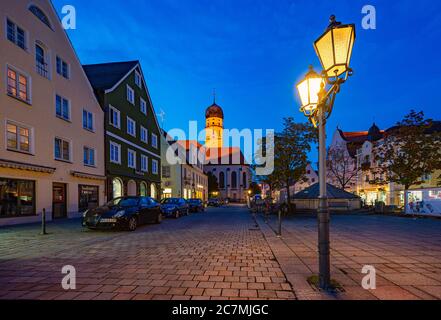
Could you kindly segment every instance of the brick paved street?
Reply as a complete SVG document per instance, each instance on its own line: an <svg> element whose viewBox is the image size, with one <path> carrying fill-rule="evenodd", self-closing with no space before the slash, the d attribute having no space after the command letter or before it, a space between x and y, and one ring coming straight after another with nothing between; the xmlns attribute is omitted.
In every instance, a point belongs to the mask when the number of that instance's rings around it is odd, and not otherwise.
<svg viewBox="0 0 441 320"><path fill-rule="evenodd" d="M254 229L254 224L250 216L244 209L234 207L226 209L210 209L207 213L194 215L177 220L166 220L160 225L144 226L134 233L120 232L98 232L81 229L78 220L48 225L51 235L44 237L38 235L38 226L15 227L0 230L0 298L9 299L199 299L291 299L295 297L261 232ZM74 265L77 273L77 291L64 292L61 287L61 270L64 265Z"/></svg>
<svg viewBox="0 0 441 320"><path fill-rule="evenodd" d="M143 226L135 232L96 232L81 228L78 220L64 221L48 224L49 236L39 236L39 225L0 228L0 298L9 299L296 299L441 299L441 220L425 219L416 220L396 217L374 216L332 216L332 276L344 286L344 292L332 295L318 292L307 283L306 278L317 271L316 220L312 217L297 217L284 221L283 239L277 238L273 230L275 226L274 217L268 225L258 216L260 230L256 230L252 217L245 208L231 207L218 209L211 208L204 214L197 214L177 220L166 220L160 225ZM66 292L61 287L61 268L66 265L75 265L77 273L77 290ZM362 265L371 264L377 269L377 289L368 291L361 288Z"/></svg>
<svg viewBox="0 0 441 320"><path fill-rule="evenodd" d="M332 277L344 286L345 292L335 295L326 295L313 290L305 280L311 275L318 272L317 243L317 223L315 218L304 216L286 219L283 224L283 236L281 240L275 236L276 218L272 217L267 226L262 218L258 219L260 225L288 280L293 286L298 299L380 299L384 300L399 299L409 300L420 299L441 299L441 220L431 219L418 219L382 216L356 215L343 216L334 214L331 218ZM360 286L364 276L361 272L363 265L375 266L377 273L377 289L366 291Z"/></svg>

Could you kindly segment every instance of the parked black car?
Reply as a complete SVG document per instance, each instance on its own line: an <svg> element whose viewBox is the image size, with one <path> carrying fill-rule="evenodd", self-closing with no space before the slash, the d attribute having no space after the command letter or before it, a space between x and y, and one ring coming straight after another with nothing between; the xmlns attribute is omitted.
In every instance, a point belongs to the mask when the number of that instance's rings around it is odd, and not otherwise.
<svg viewBox="0 0 441 320"><path fill-rule="evenodd" d="M117 228L126 229L133 232L140 225L150 223L161 223L162 219L162 214L160 204L152 198L146 197L120 197L109 202L105 205L92 210L88 210L83 214L82 225L85 227L92 229L112 229Z"/></svg>
<svg viewBox="0 0 441 320"><path fill-rule="evenodd" d="M205 206L202 200L200 199L188 199L187 201L188 203L190 212L196 212L194 213L204 212L205 210Z"/></svg>
<svg viewBox="0 0 441 320"><path fill-rule="evenodd" d="M216 207L220 207L222 204L220 200L216 198L210 198L208 201L208 206Z"/></svg>
<svg viewBox="0 0 441 320"><path fill-rule="evenodd" d="M188 215L189 213L189 206L186 200L182 198L168 198L161 201L161 209L164 216L169 217L178 218L184 215Z"/></svg>

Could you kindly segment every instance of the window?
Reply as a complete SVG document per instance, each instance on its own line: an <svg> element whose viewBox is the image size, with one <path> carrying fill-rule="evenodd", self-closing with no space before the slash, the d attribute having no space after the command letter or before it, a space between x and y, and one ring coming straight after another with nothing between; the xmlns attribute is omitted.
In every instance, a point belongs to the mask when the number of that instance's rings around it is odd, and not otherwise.
<svg viewBox="0 0 441 320"><path fill-rule="evenodd" d="M158 148L158 140L157 135L152 133L152 139L151 143L154 148Z"/></svg>
<svg viewBox="0 0 441 320"><path fill-rule="evenodd" d="M24 30L18 26L13 22L11 20L7 19L7 36L8 40L12 42L21 48L25 50L26 50L26 35Z"/></svg>
<svg viewBox="0 0 441 320"><path fill-rule="evenodd" d="M152 173L156 175L158 174L158 161L156 160L152 160Z"/></svg>
<svg viewBox="0 0 441 320"><path fill-rule="evenodd" d="M51 29L52 29L52 27L48 18L44 12L41 9L34 5L30 5L29 9L37 18Z"/></svg>
<svg viewBox="0 0 441 320"><path fill-rule="evenodd" d="M135 103L135 94L133 89L128 85L127 86L127 99L130 103L134 105Z"/></svg>
<svg viewBox="0 0 441 320"><path fill-rule="evenodd" d="M127 118L127 133L131 135L132 136L136 137L136 122L130 118L128 116Z"/></svg>
<svg viewBox="0 0 441 320"><path fill-rule="evenodd" d="M120 111L111 106L109 108L109 123L113 126L119 129L120 127Z"/></svg>
<svg viewBox="0 0 441 320"><path fill-rule="evenodd" d="M141 141L147 144L148 142L148 130L145 128L141 126L140 134L141 136Z"/></svg>
<svg viewBox="0 0 441 320"><path fill-rule="evenodd" d="M31 131L29 128L17 125L13 123L7 122L7 149L10 150L23 152L27 152L27 153L31 152L30 141Z"/></svg>
<svg viewBox="0 0 441 320"><path fill-rule="evenodd" d="M136 152L132 150L129 149L128 152L128 167L134 169L136 169Z"/></svg>
<svg viewBox="0 0 441 320"><path fill-rule="evenodd" d="M144 155L141 155L141 171L144 172L148 172L148 157Z"/></svg>
<svg viewBox="0 0 441 320"><path fill-rule="evenodd" d="M245 171L243 174L243 188L247 189L248 187L247 174Z"/></svg>
<svg viewBox="0 0 441 320"><path fill-rule="evenodd" d="M56 58L56 69L58 74L67 79L69 79L69 67L67 63L58 56Z"/></svg>
<svg viewBox="0 0 441 320"><path fill-rule="evenodd" d="M70 142L66 140L59 138L55 138L55 158L56 160L67 161L71 161Z"/></svg>
<svg viewBox="0 0 441 320"><path fill-rule="evenodd" d="M58 95L56 95L56 116L64 120L70 121L70 110L69 101L66 99Z"/></svg>
<svg viewBox="0 0 441 320"><path fill-rule="evenodd" d="M232 184L232 188L237 188L237 174L236 172L232 172L231 178Z"/></svg>
<svg viewBox="0 0 441 320"><path fill-rule="evenodd" d="M147 106L146 101L142 98L140 98L140 109L143 114L147 115Z"/></svg>
<svg viewBox="0 0 441 320"><path fill-rule="evenodd" d="M7 83L7 91L9 95L29 103L30 102L29 85L29 78L25 75L9 67L8 66L7 73L8 80Z"/></svg>
<svg viewBox="0 0 441 320"><path fill-rule="evenodd" d="M94 120L93 113L90 112L86 110L83 110L83 128L90 131L94 131Z"/></svg>
<svg viewBox="0 0 441 320"><path fill-rule="evenodd" d="M37 44L36 43L35 49L36 69L37 73L46 78L49 78L48 65L46 62L46 56L45 51L43 47Z"/></svg>
<svg viewBox="0 0 441 320"><path fill-rule="evenodd" d="M225 176L224 172L220 172L219 177L219 188L224 189L225 187Z"/></svg>
<svg viewBox="0 0 441 320"><path fill-rule="evenodd" d="M91 148L87 147L84 147L83 149L84 159L83 161L84 165L89 166L95 166L95 150Z"/></svg>
<svg viewBox="0 0 441 320"><path fill-rule="evenodd" d="M140 88L142 88L142 82L140 73L137 71L135 71L135 81L136 85Z"/></svg>
<svg viewBox="0 0 441 320"><path fill-rule="evenodd" d="M110 142L110 162L118 164L121 164L121 147L120 145L113 142Z"/></svg>
<svg viewBox="0 0 441 320"><path fill-rule="evenodd" d="M170 178L171 176L171 167L169 166L162 166L162 178Z"/></svg>

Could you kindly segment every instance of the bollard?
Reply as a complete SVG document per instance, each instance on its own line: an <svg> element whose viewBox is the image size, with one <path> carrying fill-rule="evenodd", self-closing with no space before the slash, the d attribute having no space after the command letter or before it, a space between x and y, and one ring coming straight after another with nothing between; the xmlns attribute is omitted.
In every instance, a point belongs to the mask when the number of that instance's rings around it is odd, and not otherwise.
<svg viewBox="0 0 441 320"><path fill-rule="evenodd" d="M41 224L42 222L41 229L41 235L47 235L46 228L46 210L44 207L42 211L42 215L41 220L42 218Z"/></svg>
<svg viewBox="0 0 441 320"><path fill-rule="evenodd" d="M280 208L278 211L278 237L281 237L282 235L282 211Z"/></svg>

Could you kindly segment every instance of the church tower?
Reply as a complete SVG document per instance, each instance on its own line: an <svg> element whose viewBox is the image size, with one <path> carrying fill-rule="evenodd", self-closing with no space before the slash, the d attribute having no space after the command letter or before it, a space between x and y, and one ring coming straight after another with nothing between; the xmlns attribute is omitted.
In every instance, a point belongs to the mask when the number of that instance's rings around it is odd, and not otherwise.
<svg viewBox="0 0 441 320"><path fill-rule="evenodd" d="M206 135L205 148L221 148L223 145L223 124L224 116L222 108L216 104L216 100L214 95L214 101L212 105L206 109Z"/></svg>

